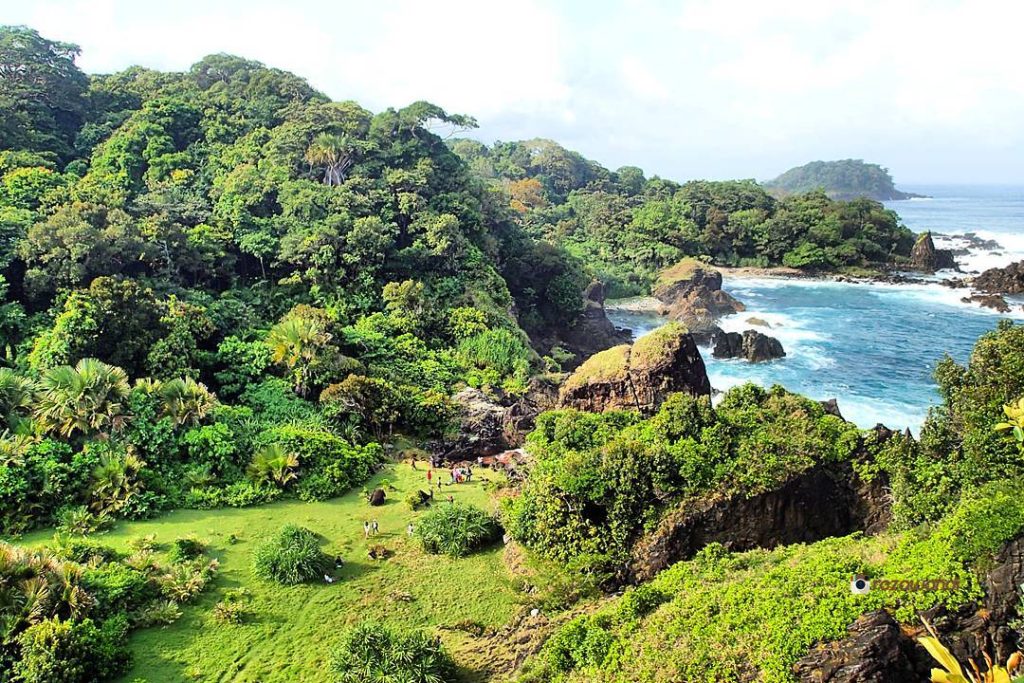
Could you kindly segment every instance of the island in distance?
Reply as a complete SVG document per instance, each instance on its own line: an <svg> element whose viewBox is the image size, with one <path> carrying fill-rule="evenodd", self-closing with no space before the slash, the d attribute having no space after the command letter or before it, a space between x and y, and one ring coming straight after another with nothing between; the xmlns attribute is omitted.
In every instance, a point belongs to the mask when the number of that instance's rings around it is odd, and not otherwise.
<svg viewBox="0 0 1024 683"><path fill-rule="evenodd" d="M833 161L814 161L787 171L777 177L761 184L771 193L780 197L822 189L832 200L848 200L863 196L878 201L902 200L925 197L924 195L900 191L895 186L891 176L886 168L857 159L848 159Z"/></svg>

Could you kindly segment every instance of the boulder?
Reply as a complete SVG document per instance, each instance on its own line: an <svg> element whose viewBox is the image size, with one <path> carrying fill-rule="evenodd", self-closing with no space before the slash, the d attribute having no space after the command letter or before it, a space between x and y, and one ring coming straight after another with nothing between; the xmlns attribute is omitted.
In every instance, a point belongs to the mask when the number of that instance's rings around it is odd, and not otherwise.
<svg viewBox="0 0 1024 683"><path fill-rule="evenodd" d="M939 270L950 269L958 269L952 251L944 249L936 249L930 232L925 232L919 236L911 252L910 259L910 268L924 272L933 273Z"/></svg>
<svg viewBox="0 0 1024 683"><path fill-rule="evenodd" d="M987 307L1002 313L1007 313L1011 310L1009 305L1005 299L1000 294L972 294L970 297L961 297L961 302L966 303L976 303L983 307Z"/></svg>
<svg viewBox="0 0 1024 683"><path fill-rule="evenodd" d="M689 559L709 543L719 542L732 552L814 541L855 532L878 533L887 528L890 517L890 507L885 491L888 483L882 475L867 483L858 476L850 462L818 464L795 475L775 489L750 497L741 492L730 495L714 494L683 501L663 516L657 527L641 539L634 547L629 573L631 579L638 582L649 580L662 570L679 561Z"/></svg>
<svg viewBox="0 0 1024 683"><path fill-rule="evenodd" d="M510 448L505 433L506 407L493 400L478 389L466 388L451 397L459 409L459 429L456 437L437 447L445 459L460 460L498 453Z"/></svg>
<svg viewBox="0 0 1024 683"><path fill-rule="evenodd" d="M371 506L380 506L384 504L386 499L386 494L384 490L380 488L376 488L368 495L368 501Z"/></svg>
<svg viewBox="0 0 1024 683"><path fill-rule="evenodd" d="M527 434L533 430L536 418L540 413L558 406L558 385L556 380L546 377L532 377L529 382L526 393L517 398L492 398L475 388L467 388L457 393L452 399L459 409L459 425L457 435L449 440L432 444L431 448L441 461L456 462L494 455L522 445Z"/></svg>
<svg viewBox="0 0 1024 683"><path fill-rule="evenodd" d="M977 291L993 294L1024 294L1024 260L1002 268L994 268L986 270L973 280L973 286Z"/></svg>
<svg viewBox="0 0 1024 683"><path fill-rule="evenodd" d="M742 333L732 332L721 332L714 338L713 358L743 358L751 362L763 362L780 358L786 355L781 343L776 339L755 330L747 330Z"/></svg>
<svg viewBox="0 0 1024 683"><path fill-rule="evenodd" d="M684 326L677 323L669 323L636 341L633 345L624 344L601 352L588 359L563 384L559 396L559 406L597 412L615 409L636 409L645 414L652 414L670 393L684 391L695 396L710 396L711 388L704 363L693 339Z"/></svg>
<svg viewBox="0 0 1024 683"><path fill-rule="evenodd" d="M724 334L724 331L716 325L710 327L696 332L691 332L691 335L698 346L713 346L718 336Z"/></svg>
<svg viewBox="0 0 1024 683"><path fill-rule="evenodd" d="M850 628L847 636L836 642L819 645L794 665L793 672L797 680L818 683L918 683L929 678L916 667L913 641L903 634L898 623L884 610L877 610L861 616Z"/></svg>
<svg viewBox="0 0 1024 683"><path fill-rule="evenodd" d="M701 262L694 259L684 259L672 267L661 272L653 291L655 297L666 305L670 319L681 322L692 331L701 331L711 328L716 320L720 317L745 310L744 305L722 289L722 276L720 272Z"/></svg>

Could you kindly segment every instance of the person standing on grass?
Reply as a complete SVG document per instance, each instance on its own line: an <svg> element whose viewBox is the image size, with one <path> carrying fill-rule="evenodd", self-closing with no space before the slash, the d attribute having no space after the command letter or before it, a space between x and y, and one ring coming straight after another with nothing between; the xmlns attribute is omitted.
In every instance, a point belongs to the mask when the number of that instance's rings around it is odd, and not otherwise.
<svg viewBox="0 0 1024 683"><path fill-rule="evenodd" d="M411 537L414 533L414 525L410 522L407 526L407 535Z"/></svg>
<svg viewBox="0 0 1024 683"><path fill-rule="evenodd" d="M372 523L372 531L374 536L378 535L379 531L379 525L377 520L375 519Z"/></svg>
<svg viewBox="0 0 1024 683"><path fill-rule="evenodd" d="M431 486L432 476L433 470L428 468L428 469L426 473L426 478L428 483L428 487Z"/></svg>
<svg viewBox="0 0 1024 683"><path fill-rule="evenodd" d="M364 531L364 538L368 540L370 533L370 522L365 520L363 525Z"/></svg>

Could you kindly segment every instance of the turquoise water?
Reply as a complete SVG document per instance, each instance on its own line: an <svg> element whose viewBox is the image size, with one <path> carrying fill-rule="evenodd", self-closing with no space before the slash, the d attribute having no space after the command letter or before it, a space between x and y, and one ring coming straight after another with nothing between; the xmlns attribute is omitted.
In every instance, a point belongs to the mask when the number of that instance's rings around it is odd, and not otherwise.
<svg viewBox="0 0 1024 683"><path fill-rule="evenodd" d="M978 336L994 328L1000 316L989 310L959 302L965 292L932 284L907 286L838 283L765 278L727 280L724 287L747 305L747 311L722 320L722 328L737 331L754 327L745 321L754 315L769 322L773 329L764 331L780 339L788 354L784 359L764 364L710 358L710 349L702 349L713 388L723 390L748 380L767 386L775 383L817 399L837 398L843 415L864 428L880 422L890 427L918 430L930 406L938 401L932 374L936 363L946 352L963 363ZM1024 246L1024 188L921 188L908 188L932 195L937 199L891 203L911 229L953 233L972 231L1005 244ZM665 322L656 315L609 310L609 317L618 325L631 328L638 337ZM993 253L979 252L962 257L962 262L1001 265L1024 258L1014 247ZM1018 303L1010 317L1024 318Z"/></svg>

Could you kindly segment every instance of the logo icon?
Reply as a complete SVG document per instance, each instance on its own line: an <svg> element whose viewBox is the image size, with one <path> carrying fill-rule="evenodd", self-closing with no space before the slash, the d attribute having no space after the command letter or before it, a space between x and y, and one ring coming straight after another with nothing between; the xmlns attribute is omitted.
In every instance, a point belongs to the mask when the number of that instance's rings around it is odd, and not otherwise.
<svg viewBox="0 0 1024 683"><path fill-rule="evenodd" d="M851 592L855 594L867 594L870 590L871 583L864 575L857 574L852 577L850 584Z"/></svg>

